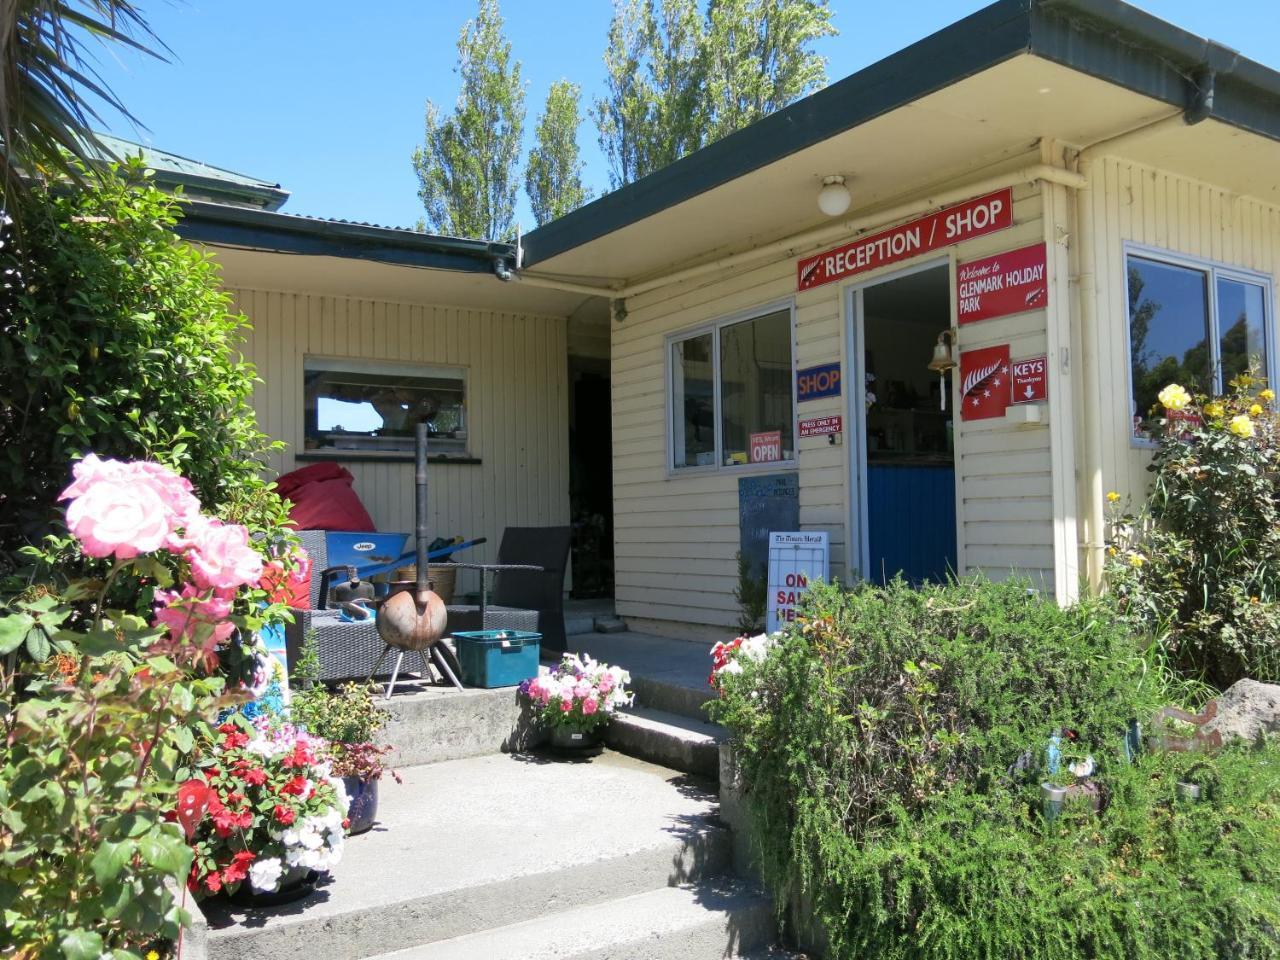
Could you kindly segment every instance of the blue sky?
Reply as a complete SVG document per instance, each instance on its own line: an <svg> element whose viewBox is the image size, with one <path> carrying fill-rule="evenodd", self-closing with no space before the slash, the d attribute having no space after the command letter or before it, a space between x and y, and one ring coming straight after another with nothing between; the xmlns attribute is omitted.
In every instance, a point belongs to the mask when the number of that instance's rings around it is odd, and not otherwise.
<svg viewBox="0 0 1280 960"><path fill-rule="evenodd" d="M138 131L123 120L108 123L109 132L213 164L278 182L293 192L285 211L410 226L422 214L409 157L422 138L425 101L429 98L450 108L457 94L455 38L475 6L465 0L379 0L354 5L321 0L176 0L172 3L141 2L153 28L174 53L167 64L119 52L100 65L104 76L147 129ZM505 0L501 9L527 84L527 142L551 81L565 77L582 84L586 101L600 94L605 76L601 57L611 10L610 0ZM841 78L986 5L980 0L917 0L909 4L833 0L837 36L821 42L830 80ZM1280 66L1280 18L1274 17L1274 0L1142 0L1141 7L1197 34L1213 38L1271 66ZM597 145L595 125L587 120L580 131L588 182L598 190L608 187L607 165ZM522 193L518 215L526 230L534 225Z"/></svg>

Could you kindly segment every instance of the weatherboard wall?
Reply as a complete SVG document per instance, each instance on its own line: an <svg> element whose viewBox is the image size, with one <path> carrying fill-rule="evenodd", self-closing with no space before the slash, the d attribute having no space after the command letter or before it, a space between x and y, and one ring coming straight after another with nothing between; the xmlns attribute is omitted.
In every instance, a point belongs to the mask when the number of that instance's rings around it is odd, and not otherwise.
<svg viewBox="0 0 1280 960"><path fill-rule="evenodd" d="M740 615L734 598L739 542L738 480L746 470L725 469L682 476L668 470L666 337L728 316L779 303L795 303L795 364L800 368L839 359L847 382L843 396L805 402L798 409L798 417L844 416L849 439L851 360L846 334L848 287L939 256L935 254L797 294L795 256L665 286L628 299L625 320L613 325L611 358L613 402L615 525L618 612L627 617L732 627ZM957 522L961 571L982 570L996 578L1022 572L1052 592L1055 561L1055 515L1049 426L1017 427L1000 419L957 424ZM858 536L852 529L850 443L831 445L825 437L796 439L797 461L791 468L799 474L801 529L830 533L832 575L847 581L858 566ZM1014 227L952 248L954 257L966 261L1038 242L1045 236L1039 187L1015 186ZM1014 359L1046 352L1046 311L1041 310L965 326L960 335L962 349L1009 342ZM932 343L909 346L927 364ZM798 248L797 257L817 251Z"/></svg>
<svg viewBox="0 0 1280 960"><path fill-rule="evenodd" d="M485 536L489 543L466 554L466 561L493 560L504 527L569 523L567 360L566 322L563 318L231 287L235 302L253 324L242 349L261 377L252 399L261 429L288 446L268 463L271 473L284 473L306 463L297 455L303 448L303 359L307 354L464 367L467 373L468 453L481 463L432 463L429 468L431 534ZM410 461L372 462L349 458L338 460L354 474L356 490L379 530L412 532L414 525L414 468Z"/></svg>

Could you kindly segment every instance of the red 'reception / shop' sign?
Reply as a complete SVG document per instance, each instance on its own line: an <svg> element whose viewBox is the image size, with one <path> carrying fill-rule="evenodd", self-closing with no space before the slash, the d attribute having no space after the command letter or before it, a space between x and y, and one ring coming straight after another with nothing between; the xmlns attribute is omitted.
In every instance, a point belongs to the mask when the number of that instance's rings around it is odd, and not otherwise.
<svg viewBox="0 0 1280 960"><path fill-rule="evenodd" d="M1034 358L1012 362L1012 403L1027 403L1047 400L1047 355Z"/></svg>
<svg viewBox="0 0 1280 960"><path fill-rule="evenodd" d="M1013 223L1012 188L1005 189L946 208L929 215L869 236L859 238L841 246L801 260L797 264L798 290L804 291L859 273L871 270L1010 227Z"/></svg>
<svg viewBox="0 0 1280 960"><path fill-rule="evenodd" d="M958 322L962 324L1044 308L1047 301L1046 266L1046 247L1043 243L958 265L957 274Z"/></svg>
<svg viewBox="0 0 1280 960"><path fill-rule="evenodd" d="M749 462L756 463L776 462L782 460L781 441L781 432L776 430L749 434Z"/></svg>

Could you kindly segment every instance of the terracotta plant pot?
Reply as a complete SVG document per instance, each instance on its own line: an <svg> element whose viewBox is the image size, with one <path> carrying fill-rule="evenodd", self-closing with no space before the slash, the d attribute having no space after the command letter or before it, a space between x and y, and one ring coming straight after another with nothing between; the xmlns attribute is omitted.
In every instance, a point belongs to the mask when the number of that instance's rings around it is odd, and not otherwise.
<svg viewBox="0 0 1280 960"><path fill-rule="evenodd" d="M342 778L349 801L348 817L349 823L348 833L352 836L366 832L375 824L378 805L379 783L377 779L365 780L352 776Z"/></svg>

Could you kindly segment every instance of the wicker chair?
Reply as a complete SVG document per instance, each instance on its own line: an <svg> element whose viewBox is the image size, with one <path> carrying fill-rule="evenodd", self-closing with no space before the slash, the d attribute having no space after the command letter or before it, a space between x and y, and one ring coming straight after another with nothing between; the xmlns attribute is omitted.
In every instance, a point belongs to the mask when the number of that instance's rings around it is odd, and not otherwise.
<svg viewBox="0 0 1280 960"><path fill-rule="evenodd" d="M536 631L542 634L542 649L562 653L566 645L563 605L564 583L570 548L571 527L509 527L504 531L497 558L498 565L531 565L542 569L500 571L496 573L492 590L482 618L479 606L450 605L448 611L450 632L490 629L508 629Z"/></svg>

